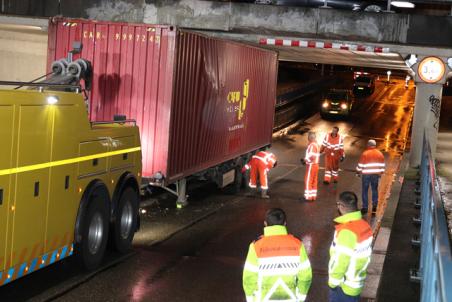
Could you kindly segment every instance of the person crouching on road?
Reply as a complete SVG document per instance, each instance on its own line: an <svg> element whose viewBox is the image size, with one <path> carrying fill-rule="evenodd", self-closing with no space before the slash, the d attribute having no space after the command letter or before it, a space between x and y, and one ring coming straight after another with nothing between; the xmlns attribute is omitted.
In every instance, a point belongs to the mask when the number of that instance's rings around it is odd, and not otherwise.
<svg viewBox="0 0 452 302"><path fill-rule="evenodd" d="M343 161L345 157L344 154L344 141L343 137L339 133L339 128L335 126L330 133L325 135L320 149L320 153L325 153L325 163L324 184L329 184L332 178L334 183L338 183L339 173L339 161Z"/></svg>
<svg viewBox="0 0 452 302"><path fill-rule="evenodd" d="M362 214L366 214L368 211L368 194L369 186L371 186L372 194L372 214L377 214L378 199L379 201L378 192L378 186L381 175L385 172L385 160L384 156L376 147L376 141L372 139L367 142L367 149L363 152L361 156L356 170L359 177L362 173L362 201L363 203L361 211Z"/></svg>
<svg viewBox="0 0 452 302"><path fill-rule="evenodd" d="M257 189L257 180L259 176L260 187L261 189L261 198L269 199L269 195L267 194L268 188L268 173L270 169L276 167L277 163L276 157L273 153L264 151L260 151L255 155L253 155L251 159L242 169L242 173L250 169L250 180L249 184L250 188Z"/></svg>
<svg viewBox="0 0 452 302"><path fill-rule="evenodd" d="M278 301L282 300L287 301L300 302L305 301L307 295L312 281L312 268L302 241L292 235L288 234L286 227L286 214L282 209L274 208L267 211L264 223L264 235L257 240L250 244L243 272L243 287L246 297L246 302L274 301Z"/></svg>
<svg viewBox="0 0 452 302"><path fill-rule="evenodd" d="M373 234L370 225L363 219L357 205L357 197L355 193L347 191L341 193L337 202L338 210L341 216L334 219L336 226L334 237L330 250L330 256L328 272L329 275L328 284L330 288L330 302L358 302L363 288L367 273L367 268L371 259Z"/></svg>
<svg viewBox="0 0 452 302"><path fill-rule="evenodd" d="M305 176L304 180L305 188L304 198L300 199L303 201L315 201L317 196L317 192L318 174L319 166L320 148L316 140L316 136L315 132L308 132L308 138L309 144L306 151L305 158L301 160L302 164L306 166Z"/></svg>

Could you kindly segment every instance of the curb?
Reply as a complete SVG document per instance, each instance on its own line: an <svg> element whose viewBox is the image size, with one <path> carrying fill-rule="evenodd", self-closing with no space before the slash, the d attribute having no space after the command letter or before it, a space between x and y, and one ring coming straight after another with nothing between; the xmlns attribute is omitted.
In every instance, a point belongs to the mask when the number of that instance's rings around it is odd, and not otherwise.
<svg viewBox="0 0 452 302"><path fill-rule="evenodd" d="M409 153L405 153L402 158L398 172L397 172L395 181L392 186L391 193L388 199L384 215L383 215L378 233L373 246L371 262L368 268L368 273L365 285L361 297L360 301L367 301L365 302L377 301L377 295L380 283L384 263L387 251L392 228L395 217L395 215L399 200L404 178L409 172L407 171L409 160Z"/></svg>

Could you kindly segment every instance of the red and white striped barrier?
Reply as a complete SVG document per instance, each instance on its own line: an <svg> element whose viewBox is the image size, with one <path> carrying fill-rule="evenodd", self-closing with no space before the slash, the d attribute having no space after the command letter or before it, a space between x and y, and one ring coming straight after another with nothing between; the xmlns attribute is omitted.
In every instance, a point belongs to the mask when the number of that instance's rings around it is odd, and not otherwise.
<svg viewBox="0 0 452 302"><path fill-rule="evenodd" d="M261 38L258 44L265 45L285 46L294 47L311 48L330 49L334 49L354 51L358 51L378 53L388 53L390 52L389 48L369 46L363 45L349 44L326 42L299 40L279 39Z"/></svg>

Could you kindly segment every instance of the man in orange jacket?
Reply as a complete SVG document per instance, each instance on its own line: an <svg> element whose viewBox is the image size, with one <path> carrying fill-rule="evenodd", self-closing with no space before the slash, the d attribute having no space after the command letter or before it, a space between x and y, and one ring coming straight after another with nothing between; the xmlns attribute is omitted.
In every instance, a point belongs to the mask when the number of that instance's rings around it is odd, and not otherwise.
<svg viewBox="0 0 452 302"><path fill-rule="evenodd" d="M338 134L339 128L334 126L331 133L325 135L321 147L320 152L325 154L325 165L324 184L329 184L332 178L334 183L337 183L339 176L339 161L344 161L344 141L342 135Z"/></svg>
<svg viewBox="0 0 452 302"><path fill-rule="evenodd" d="M255 155L253 155L250 161L242 168L242 173L250 169L250 179L249 186L254 189L258 188L257 187L257 180L259 176L260 187L261 189L261 198L268 199L269 195L267 194L268 188L268 179L267 175L269 170L275 167L277 163L275 155L273 153L264 151L260 151Z"/></svg>
<svg viewBox="0 0 452 302"><path fill-rule="evenodd" d="M306 151L305 158L301 160L302 164L307 165L306 169L304 181L305 185L305 189L304 198L302 201L315 201L317 196L317 188L318 176L319 164L320 148L316 140L316 136L315 132L308 132L308 138L309 144Z"/></svg>
<svg viewBox="0 0 452 302"><path fill-rule="evenodd" d="M384 156L376 147L376 141L372 139L367 142L367 148L362 154L359 161L358 165L356 169L359 176L362 175L362 197L363 205L361 211L362 214L366 214L368 211L368 192L369 186L371 186L372 192L372 214L376 214L378 205L378 184L381 176L385 171L385 160Z"/></svg>

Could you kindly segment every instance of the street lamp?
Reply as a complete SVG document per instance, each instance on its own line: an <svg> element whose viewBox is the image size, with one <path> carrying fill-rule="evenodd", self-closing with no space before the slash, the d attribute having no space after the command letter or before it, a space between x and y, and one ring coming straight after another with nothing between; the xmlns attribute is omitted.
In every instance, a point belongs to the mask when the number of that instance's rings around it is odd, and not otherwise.
<svg viewBox="0 0 452 302"><path fill-rule="evenodd" d="M387 72L387 81L389 84L391 72L389 69Z"/></svg>

